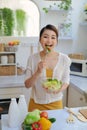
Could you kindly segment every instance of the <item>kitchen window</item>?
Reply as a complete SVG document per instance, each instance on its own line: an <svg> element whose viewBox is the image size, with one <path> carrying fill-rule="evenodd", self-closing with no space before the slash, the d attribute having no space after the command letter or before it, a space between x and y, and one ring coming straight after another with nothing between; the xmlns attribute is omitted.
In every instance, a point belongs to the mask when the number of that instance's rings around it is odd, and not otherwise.
<svg viewBox="0 0 87 130"><path fill-rule="evenodd" d="M15 24L13 30L12 35L10 35L11 36L31 36L29 37L33 36L37 37L39 34L39 20L40 14L37 6L33 1L27 0L0 0L0 9L7 8L12 10L14 14L14 19L15 19L15 11L18 9L20 9L24 11L25 13L26 11L26 25L25 23L26 27L25 25L26 31L26 33L24 33L24 30L21 30L21 33L18 33L17 24L17 20L15 20L14 21ZM0 29L0 32L3 32L3 29L5 26L5 31L6 29L6 25L4 26L3 19L2 21L1 21L3 25L2 26ZM0 13L0 17L4 18L2 17L4 17L1 11ZM4 33L3 33L1 34L0 35L1 36L9 36L9 35L4 35ZM24 21L20 20L22 21L21 23Z"/></svg>

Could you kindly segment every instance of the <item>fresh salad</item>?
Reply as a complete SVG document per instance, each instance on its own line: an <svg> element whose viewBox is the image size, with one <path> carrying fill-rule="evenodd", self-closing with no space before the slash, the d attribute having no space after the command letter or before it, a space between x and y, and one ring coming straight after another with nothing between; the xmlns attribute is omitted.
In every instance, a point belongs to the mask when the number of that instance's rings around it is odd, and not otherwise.
<svg viewBox="0 0 87 130"><path fill-rule="evenodd" d="M58 79L53 79L49 78L49 79L44 80L42 84L44 88L45 88L51 91L56 91L60 89L62 84L62 82L57 80Z"/></svg>

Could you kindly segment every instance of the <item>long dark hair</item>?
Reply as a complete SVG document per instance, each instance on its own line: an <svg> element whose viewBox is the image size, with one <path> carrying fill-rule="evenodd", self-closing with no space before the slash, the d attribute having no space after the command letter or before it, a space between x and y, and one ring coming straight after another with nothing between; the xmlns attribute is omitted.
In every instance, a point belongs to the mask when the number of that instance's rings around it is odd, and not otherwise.
<svg viewBox="0 0 87 130"><path fill-rule="evenodd" d="M56 27L53 25L49 24L47 25L41 29L40 33L39 38L40 39L43 33L46 29L49 30L51 30L55 32L56 34L57 39L58 37L58 31Z"/></svg>

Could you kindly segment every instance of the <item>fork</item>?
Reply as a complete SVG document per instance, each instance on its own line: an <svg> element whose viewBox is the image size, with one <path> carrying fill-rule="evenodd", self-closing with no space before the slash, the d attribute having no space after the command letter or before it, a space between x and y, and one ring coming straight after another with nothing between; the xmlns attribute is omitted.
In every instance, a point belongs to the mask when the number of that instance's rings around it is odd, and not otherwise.
<svg viewBox="0 0 87 130"><path fill-rule="evenodd" d="M69 112L69 117L66 119L67 123L74 123L75 119L74 120L73 113L70 111L67 110L71 110L69 108L65 107L64 108Z"/></svg>
<svg viewBox="0 0 87 130"><path fill-rule="evenodd" d="M74 121L75 121L72 113L70 113L68 118L66 119L67 123L74 123Z"/></svg>

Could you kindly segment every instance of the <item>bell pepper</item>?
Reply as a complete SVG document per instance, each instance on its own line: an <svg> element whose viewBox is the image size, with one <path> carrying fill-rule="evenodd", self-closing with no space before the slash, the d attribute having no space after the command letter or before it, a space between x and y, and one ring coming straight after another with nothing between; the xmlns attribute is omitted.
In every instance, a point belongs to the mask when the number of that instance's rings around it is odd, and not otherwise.
<svg viewBox="0 0 87 130"><path fill-rule="evenodd" d="M43 117L41 118L40 118L39 122L40 122L42 126L42 130L46 130L50 129L52 124L50 120Z"/></svg>
<svg viewBox="0 0 87 130"><path fill-rule="evenodd" d="M32 125L32 130L42 130L42 126L41 126L40 122L34 122Z"/></svg>

